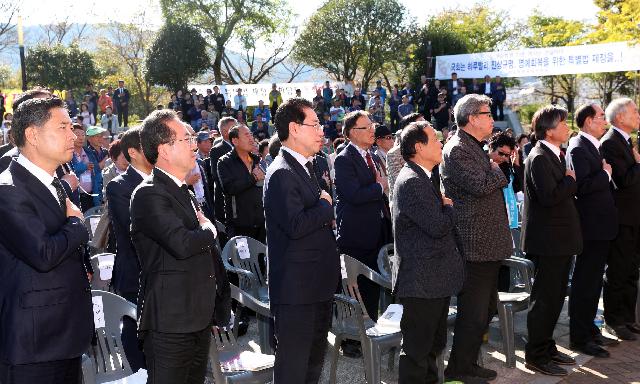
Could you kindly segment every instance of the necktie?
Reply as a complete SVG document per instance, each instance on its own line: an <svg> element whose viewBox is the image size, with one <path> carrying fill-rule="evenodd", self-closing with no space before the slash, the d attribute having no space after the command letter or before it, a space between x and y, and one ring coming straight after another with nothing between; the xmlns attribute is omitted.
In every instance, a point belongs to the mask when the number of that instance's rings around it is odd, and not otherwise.
<svg viewBox="0 0 640 384"><path fill-rule="evenodd" d="M313 165L311 161L308 161L305 165L309 173L310 179L311 177L312 182L319 193L320 192L320 188L315 172Z"/></svg>
<svg viewBox="0 0 640 384"><path fill-rule="evenodd" d="M366 152L366 156L365 156L367 164L370 169L374 175L374 178L376 175L376 168L374 164L371 156L369 152Z"/></svg>
<svg viewBox="0 0 640 384"><path fill-rule="evenodd" d="M630 138L628 140L627 138L628 145L629 143L630 148L633 148L632 139Z"/></svg>
<svg viewBox="0 0 640 384"><path fill-rule="evenodd" d="M182 184L180 187L184 197L189 204L192 204L195 210L199 212L200 208L199 204L195 198L191 193L187 184Z"/></svg>
<svg viewBox="0 0 640 384"><path fill-rule="evenodd" d="M58 199L58 202L62 211L66 213L66 201L67 195L64 189L60 180L56 177L53 178L52 184L55 188Z"/></svg>
<svg viewBox="0 0 640 384"><path fill-rule="evenodd" d="M566 168L566 163L565 154L562 152L561 151L559 157L563 168Z"/></svg>

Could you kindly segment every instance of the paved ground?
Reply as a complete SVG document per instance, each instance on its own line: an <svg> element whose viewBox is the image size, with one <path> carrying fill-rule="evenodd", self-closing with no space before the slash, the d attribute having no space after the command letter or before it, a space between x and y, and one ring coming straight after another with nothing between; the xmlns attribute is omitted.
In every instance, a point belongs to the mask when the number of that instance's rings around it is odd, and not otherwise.
<svg viewBox="0 0 640 384"><path fill-rule="evenodd" d="M482 349L482 358L485 366L498 371L498 378L491 384L517 384L521 383L544 384L560 383L565 384L608 383L635 383L640 384L640 342L624 342L617 346L609 348L612 356L608 359L595 359L569 350L569 320L566 312L567 306L565 302L565 307L555 331L554 336L562 352L567 353L576 358L578 365L573 368L570 375L564 379L545 376L528 370L524 366L524 348L526 333L526 312L515 314L517 367L513 369L505 368L499 326L497 319L491 324L489 343L484 345ZM364 377L364 367L362 359L354 359L340 356L337 369L337 383L352 384L366 384ZM396 353L394 371L387 371L387 357L383 355L382 370L382 382L388 384L397 384L397 355ZM258 347L253 340L257 340L254 321L248 334L240 339L244 345ZM330 344L325 363L321 383L329 383L329 358L333 350ZM452 338L452 328L450 328L447 355L448 356Z"/></svg>

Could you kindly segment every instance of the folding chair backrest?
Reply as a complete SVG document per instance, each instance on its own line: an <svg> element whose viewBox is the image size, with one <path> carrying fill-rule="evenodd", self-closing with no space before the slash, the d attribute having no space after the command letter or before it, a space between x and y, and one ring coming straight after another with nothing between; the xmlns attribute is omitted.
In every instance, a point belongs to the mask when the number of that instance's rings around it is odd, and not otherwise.
<svg viewBox="0 0 640 384"><path fill-rule="evenodd" d="M85 217L96 215L101 215L104 211L104 206L102 205L98 206L95 206L87 210L84 214Z"/></svg>
<svg viewBox="0 0 640 384"><path fill-rule="evenodd" d="M259 241L250 237L244 236L235 236L229 240L225 246L225 250L229 246L229 253L233 266L247 270L253 273L257 278L260 287L266 286L266 277L264 274L260 265L260 259L263 258L266 260L267 247ZM258 296L257 291L258 287L247 287L241 286L242 289L246 290L256 296ZM248 249L248 253L240 251L238 245L244 242L246 242Z"/></svg>
<svg viewBox="0 0 640 384"><path fill-rule="evenodd" d="M209 355L213 372L214 383L225 383L226 381L223 373L222 366L227 362L233 361L241 352L236 340L231 329L212 327L212 340L210 346Z"/></svg>
<svg viewBox="0 0 640 384"><path fill-rule="evenodd" d="M95 370L96 383L102 383L121 379L130 375L133 373L128 362L122 346L121 337L121 325L123 316L127 316L136 321L136 308L134 304L129 302L125 299L112 293L98 290L92 290L92 298L100 297L102 301L102 317L104 320L104 325L96 324L97 345L90 347L89 356L94 366ZM96 310L96 304L94 301L94 313Z"/></svg>
<svg viewBox="0 0 640 384"><path fill-rule="evenodd" d="M355 298L342 294L334 294L334 300L335 308L332 328L341 332L352 334L365 332L364 321L365 316L361 305Z"/></svg>
<svg viewBox="0 0 640 384"><path fill-rule="evenodd" d="M389 281L389 285L387 288L392 290L395 285L396 280L399 266L399 258L395 255L394 248L394 244L390 243L383 246L380 250L378 254L377 262L378 268L382 277Z"/></svg>
<svg viewBox="0 0 640 384"><path fill-rule="evenodd" d="M241 289L234 284L230 284L230 288L231 298L236 301L243 306L255 312L259 315L271 317L270 307L269 304L263 302L254 297L249 293Z"/></svg>
<svg viewBox="0 0 640 384"><path fill-rule="evenodd" d="M343 254L341 256L341 263L344 267L342 279L343 292L345 295L355 299L360 303L364 314L367 314L367 312L360 294L357 282L359 276L363 276L373 282L376 283L382 287L386 287L388 283L379 273L374 271L363 263L347 255Z"/></svg>

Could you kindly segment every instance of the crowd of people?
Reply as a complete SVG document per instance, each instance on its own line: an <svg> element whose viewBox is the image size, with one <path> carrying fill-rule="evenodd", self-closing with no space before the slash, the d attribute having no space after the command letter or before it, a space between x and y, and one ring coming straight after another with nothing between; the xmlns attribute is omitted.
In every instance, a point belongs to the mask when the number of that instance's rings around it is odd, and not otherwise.
<svg viewBox="0 0 640 384"><path fill-rule="evenodd" d="M465 84L453 74L447 87L426 81L417 96L408 84L389 93L379 84L367 102L358 88L351 98L326 84L311 101L299 97L283 100L276 86L253 112L255 126L246 122L246 99L239 90L232 107L216 87L206 95L175 93L169 106L152 112L140 125L121 132L86 122L83 113L111 106L88 102L73 121L69 104L43 89L30 90L14 100L10 142L0 148L0 215L6 223L0 234L1 302L0 383L72 383L80 381L80 358L91 342L93 327L89 281L92 276L83 211L104 205L110 228L107 249L116 254L111 285L115 293L138 306L138 321L123 321L123 347L132 369L147 368L150 383L202 383L207 369L211 326L228 326L231 309L228 277L215 244L234 236L248 236L267 244L269 297L274 323L275 356L274 383L318 382L327 345L334 295L340 285L340 254L349 255L376 271L378 250L391 242L400 261L394 293L404 309L400 328L403 335L399 383L438 382L436 359L446 346L446 323L451 297L458 296L452 349L444 378L482 384L496 378L496 371L480 366L476 359L497 305L497 291L509 291L510 278L502 262L513 255L512 229L522 227L522 250L536 268L527 321L526 366L547 375L567 375L561 365L576 364L574 359L555 348L553 332L566 296L570 269L576 254L569 306L572 349L598 357L609 357L605 347L620 342L603 335L593 323L603 285L606 323L619 340L635 340L640 332L635 316L638 274L637 252L640 223L635 201L640 191L640 154L629 138L640 124L637 107L631 99L617 98L604 110L594 103L580 107L573 118L581 131L569 141L568 111L554 105L539 109L534 116L529 137L494 128L494 115L500 118L505 87L489 79L467 94ZM365 279L357 280L366 315L375 321L381 312L379 286ZM429 103L440 100L453 105L446 136L438 122L439 107ZM397 120L388 127L376 108L397 102ZM344 341L340 347L346 356L361 356L360 344ZM216 220L225 225L227 238L217 231ZM123 84L112 93L123 95Z"/></svg>

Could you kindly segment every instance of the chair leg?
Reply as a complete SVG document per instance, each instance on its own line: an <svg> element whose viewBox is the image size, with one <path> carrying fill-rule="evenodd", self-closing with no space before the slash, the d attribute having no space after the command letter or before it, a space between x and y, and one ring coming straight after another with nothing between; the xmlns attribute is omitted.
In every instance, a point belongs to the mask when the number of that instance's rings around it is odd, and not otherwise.
<svg viewBox="0 0 640 384"><path fill-rule="evenodd" d="M362 344L363 350L363 357L365 365L365 377L368 384L380 384L381 378L381 373L380 369L381 361L381 352L379 346L369 339ZM365 342L366 344L366 349L365 346Z"/></svg>
<svg viewBox="0 0 640 384"><path fill-rule="evenodd" d="M516 366L515 349L515 342L512 303L499 303L498 307L498 311L500 322L503 341L503 351L505 355L505 363L508 368L513 368Z"/></svg>
<svg viewBox="0 0 640 384"><path fill-rule="evenodd" d="M334 345L334 349L332 354L330 370L330 384L336 384L336 379L337 365L340 347L342 342L342 338L341 335L336 335Z"/></svg>
<svg viewBox="0 0 640 384"><path fill-rule="evenodd" d="M398 348L394 347L389 350L388 359L388 368L389 372L393 372L394 371L395 363L395 357L397 349Z"/></svg>
<svg viewBox="0 0 640 384"><path fill-rule="evenodd" d="M261 315L257 315L259 340L259 344L261 349L261 353L266 354L273 354L273 352L270 344L269 323L269 318Z"/></svg>

